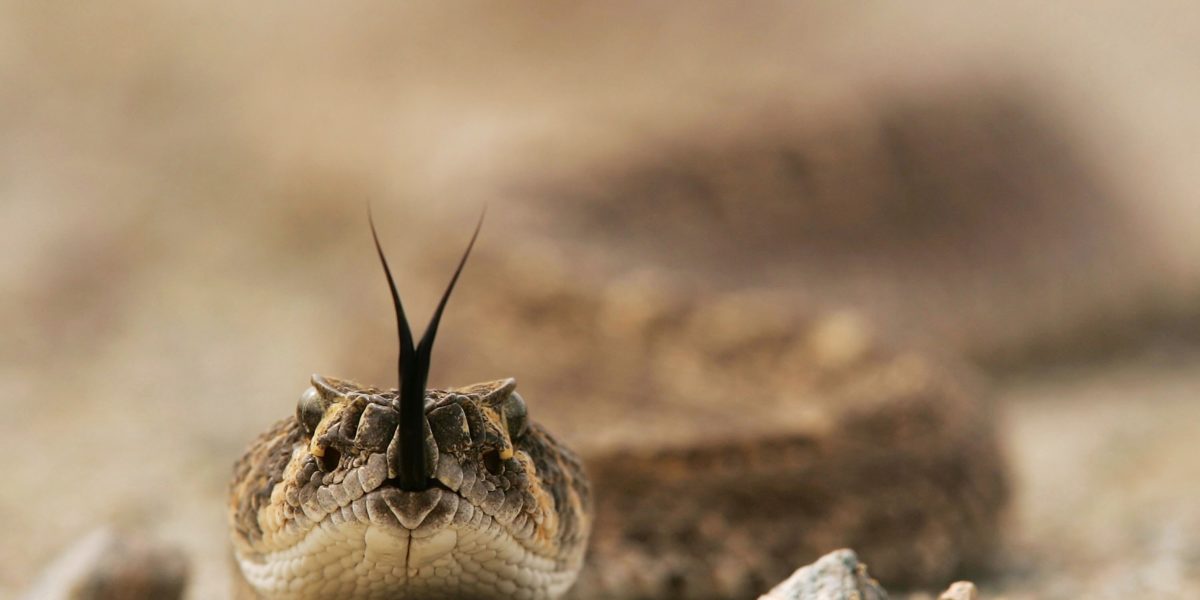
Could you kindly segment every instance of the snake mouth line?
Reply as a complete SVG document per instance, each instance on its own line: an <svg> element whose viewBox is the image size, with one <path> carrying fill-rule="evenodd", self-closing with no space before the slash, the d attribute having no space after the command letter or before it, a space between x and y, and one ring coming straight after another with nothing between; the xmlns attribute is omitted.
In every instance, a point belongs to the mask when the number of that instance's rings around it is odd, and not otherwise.
<svg viewBox="0 0 1200 600"><path fill-rule="evenodd" d="M404 565L406 572L427 566L458 550L463 532L470 531L478 543L480 534L495 540L506 539L524 555L528 553L523 544L501 528L492 516L441 482L430 482L430 487L418 492L405 491L390 480L353 502L349 506L326 517L335 527L344 523L366 525L362 540L365 550L378 556L393 556ZM323 524L313 531L327 530L327 525Z"/></svg>
<svg viewBox="0 0 1200 600"><path fill-rule="evenodd" d="M251 558L243 556L240 563L248 578L267 588L277 584L280 569L325 574L321 577L344 578L347 586L359 585L365 573L373 573L380 586L396 586L392 589L429 590L429 597L493 598L496 582L509 582L513 585L566 585L555 577L562 567L555 554L533 546L502 524L503 514L493 515L447 487L444 482L429 482L430 488L417 492L406 491L388 481L324 516L319 523L302 526L303 532L287 541L276 540L274 550ZM437 591L443 577L450 577L463 587L449 596ZM330 556L333 548L342 549L355 558L352 564Z"/></svg>
<svg viewBox="0 0 1200 600"><path fill-rule="evenodd" d="M357 523L370 526L376 536L386 533L399 539L425 540L448 551L460 531L487 532L486 536L497 540L506 539L523 549L522 553L529 556L544 556L544 550L524 539L511 528L519 510L516 503L505 502L506 495L493 491L480 502L471 499L463 493L471 490L471 485L460 486L458 491L441 479L431 478L427 483L429 487L421 491L405 491L388 478L366 493L324 516L318 523L318 529L326 527L325 520L334 526ZM533 527L523 519L517 519L519 529Z"/></svg>

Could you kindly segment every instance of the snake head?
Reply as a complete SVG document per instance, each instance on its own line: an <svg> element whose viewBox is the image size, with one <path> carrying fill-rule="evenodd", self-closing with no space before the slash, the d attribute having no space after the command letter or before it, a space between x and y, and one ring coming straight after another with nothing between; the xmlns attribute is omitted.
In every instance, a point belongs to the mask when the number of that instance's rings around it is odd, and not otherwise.
<svg viewBox="0 0 1200 600"><path fill-rule="evenodd" d="M320 572L322 585L346 584L330 597L353 598L354 582L378 576L384 589L423 596L490 597L496 581L509 581L522 590L543 590L530 596L567 589L580 568L590 526L590 490L578 459L533 419L512 378L447 390L426 389L423 405L424 429L422 455L428 477L418 491L402 485L400 469L404 462L399 391L364 386L350 381L314 375L297 403L295 416L278 425L275 435L266 435L244 460L235 481L235 496L250 500L234 508L234 546L245 577L265 597L293 598L286 592L296 579ZM454 582L437 577L450 573Z"/></svg>

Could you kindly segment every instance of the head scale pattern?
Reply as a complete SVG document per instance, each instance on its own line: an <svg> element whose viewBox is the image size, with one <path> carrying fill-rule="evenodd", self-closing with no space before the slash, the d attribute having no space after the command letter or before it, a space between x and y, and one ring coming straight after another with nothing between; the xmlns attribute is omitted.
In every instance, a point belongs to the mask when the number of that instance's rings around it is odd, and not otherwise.
<svg viewBox="0 0 1200 600"><path fill-rule="evenodd" d="M430 475L427 471L424 440L427 427L424 409L424 401L433 345L444 308L456 284L480 231L486 210L481 215L468 245L420 341L415 346L412 332L407 320L396 285L380 243L369 207L368 219L376 249L384 270L392 297L397 323L400 345L397 363L399 384L400 416L400 467L398 471L398 482L401 489L409 491L418 491L426 488Z"/></svg>

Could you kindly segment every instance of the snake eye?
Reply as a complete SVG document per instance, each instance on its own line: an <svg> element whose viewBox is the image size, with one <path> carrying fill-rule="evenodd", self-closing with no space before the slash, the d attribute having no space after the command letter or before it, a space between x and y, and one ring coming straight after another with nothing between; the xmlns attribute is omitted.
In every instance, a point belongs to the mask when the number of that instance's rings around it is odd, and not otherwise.
<svg viewBox="0 0 1200 600"><path fill-rule="evenodd" d="M501 411L508 430L510 438L515 440L523 435L528 430L528 417L526 404L521 396L513 391L503 402L501 406Z"/></svg>
<svg viewBox="0 0 1200 600"><path fill-rule="evenodd" d="M298 402L296 412L297 421L302 425L307 433L311 436L315 431L330 403L313 387L309 387L302 394Z"/></svg>

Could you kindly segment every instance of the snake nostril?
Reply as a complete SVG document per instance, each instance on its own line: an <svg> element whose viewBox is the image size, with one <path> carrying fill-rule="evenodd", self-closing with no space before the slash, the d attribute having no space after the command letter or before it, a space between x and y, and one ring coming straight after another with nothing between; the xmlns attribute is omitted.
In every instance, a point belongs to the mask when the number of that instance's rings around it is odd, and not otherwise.
<svg viewBox="0 0 1200 600"><path fill-rule="evenodd" d="M499 475L503 473L503 464L498 451L494 449L491 449L484 452L482 456L482 461L487 471L493 475Z"/></svg>

